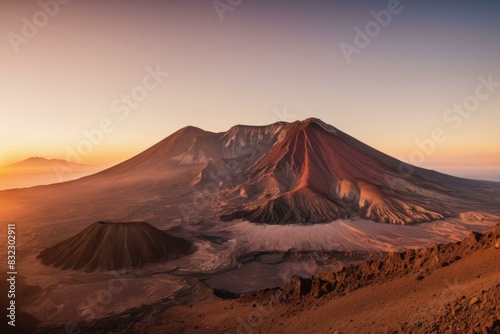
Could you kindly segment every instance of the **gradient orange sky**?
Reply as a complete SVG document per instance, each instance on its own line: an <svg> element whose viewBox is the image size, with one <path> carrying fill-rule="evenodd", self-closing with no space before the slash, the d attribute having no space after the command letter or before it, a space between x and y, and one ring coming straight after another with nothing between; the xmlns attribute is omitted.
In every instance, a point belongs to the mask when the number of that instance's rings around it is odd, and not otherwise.
<svg viewBox="0 0 500 334"><path fill-rule="evenodd" d="M480 164L500 161L500 87L455 130L442 119L445 111L475 92L479 76L491 76L500 82L500 5L493 1L402 1L403 11L348 64L338 45L343 42L353 43L355 25L361 27L374 18L369 13L387 8L387 1L307 1L244 1L220 21L211 1L92 1L74 0L59 7L59 12L16 52L9 41L9 33L21 34L24 16L29 20L42 8L37 2L2 1L0 13L1 42L0 83L0 165L5 165L33 156L64 159L85 137L81 132L97 128L103 119L110 119L114 128L81 162L93 165L113 165L140 152L183 126L192 125L211 131L224 131L236 124L266 124L282 119L287 121L317 117L368 144L398 158L406 158L418 147L414 141L429 138L436 127L442 128L448 137L425 160L424 166L459 166L472 162ZM147 67L158 66L170 75L122 120L111 108L113 102L142 83Z"/></svg>

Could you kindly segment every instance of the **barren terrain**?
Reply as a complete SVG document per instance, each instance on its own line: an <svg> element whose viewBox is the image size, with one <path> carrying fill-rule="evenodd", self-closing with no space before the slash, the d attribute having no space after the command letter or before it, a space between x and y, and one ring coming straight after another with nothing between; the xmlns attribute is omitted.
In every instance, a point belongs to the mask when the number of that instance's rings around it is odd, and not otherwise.
<svg viewBox="0 0 500 334"><path fill-rule="evenodd" d="M398 255L392 255L391 270L387 271L365 265L359 277L342 268L382 259L390 252L412 252L419 248L459 241L473 232L484 232L500 222L500 183L462 179L407 165L412 173L401 173L401 162L374 149L316 118L292 123L279 122L268 126L235 126L226 132L212 133L193 127L183 128L142 153L116 166L78 180L46 186L0 191L0 223L17 223L17 259L19 270L19 311L28 327L55 328L77 324L81 330L95 332L112 330L110 323L116 324L119 332L136 327L137 332L153 331L220 332L236 330L261 304L269 313L259 326L245 329L255 332L289 332L295 328L310 328L316 332L371 332L415 328L417 322L408 319L440 296L452 297L442 291L445 277L464 286L464 299L456 302L465 305L468 297L496 296L495 263L499 255L483 242L474 248L447 248L445 261L436 249L418 251L423 256L422 266L395 260ZM283 303L269 292L287 295L296 284L311 280L310 293L297 297L297 287ZM147 222L147 228L124 229L104 222ZM468 307L465 321L486 315ZM338 272L345 273L342 283L335 285ZM224 302L219 298L237 298L242 295L242 299ZM328 285L318 287L319 277ZM424 324L440 321L435 316Z"/></svg>

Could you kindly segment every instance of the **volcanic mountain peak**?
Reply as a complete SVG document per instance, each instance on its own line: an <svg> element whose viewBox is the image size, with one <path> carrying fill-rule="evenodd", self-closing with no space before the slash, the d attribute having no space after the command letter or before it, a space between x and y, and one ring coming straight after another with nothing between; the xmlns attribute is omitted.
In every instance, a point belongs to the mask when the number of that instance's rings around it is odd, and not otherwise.
<svg viewBox="0 0 500 334"><path fill-rule="evenodd" d="M113 270L124 268L134 268L141 267L146 263L165 261L190 254L192 243L186 240L172 236L144 222L105 222L101 221L91 225L76 235L68 239L42 251L38 256L44 265L51 265L65 269L83 270L87 272Z"/></svg>
<svg viewBox="0 0 500 334"><path fill-rule="evenodd" d="M241 137L260 136L272 134L279 132L289 124L291 124L287 122L278 122L267 125L244 125L240 124L233 126L227 131L223 133L223 138L233 138L239 136Z"/></svg>
<svg viewBox="0 0 500 334"><path fill-rule="evenodd" d="M324 122L317 118L312 117L301 121L302 120L295 121L291 123L287 123L287 134L293 136L300 132L303 132L307 134L311 134L319 131L320 132L328 133L330 135L339 136L343 133L333 126Z"/></svg>
<svg viewBox="0 0 500 334"><path fill-rule="evenodd" d="M191 146L195 140L199 137L209 137L212 133L208 132L196 127L191 126L187 126L177 131L151 148L145 152L151 151L150 153L157 155L169 157L173 157L179 154L185 153Z"/></svg>
<svg viewBox="0 0 500 334"><path fill-rule="evenodd" d="M426 222L450 216L458 216L464 208L473 205L476 210L497 213L500 184L462 179L411 166L412 173L401 173L403 163L363 143L316 118L289 123L280 122L264 126L251 126L237 125L222 133L209 132L195 127L185 127L138 155L119 165L84 179L86 195L105 199L111 196L118 203L130 203L130 194L155 201L154 205L145 206L147 200L130 204L139 212L150 210L152 215L164 214L161 208L172 208L168 213L171 218L186 217L185 210L174 210L182 204L197 203L199 194L209 188L210 196L202 196L206 203L195 210L188 210L198 217L212 218L219 217L223 220L245 219L253 222L270 224L317 223L329 222L337 219L362 217L373 221L400 224ZM73 185L65 185L64 193ZM158 205L157 200L167 205Z"/></svg>
<svg viewBox="0 0 500 334"><path fill-rule="evenodd" d="M313 223L326 222L342 218L357 216L379 222L398 224L408 224L442 219L450 213L451 208L444 205L457 200L451 198L449 184L436 182L440 178L438 174L416 168L412 176L402 176L399 170L401 162L386 155L362 143L318 119L311 118L306 120L288 124L284 129L286 133L265 155L249 168L244 182L232 193L235 199L242 193L247 195L243 205L237 210L232 209L222 215L222 220L245 219L261 223ZM443 202L435 201L436 196Z"/></svg>
<svg viewBox="0 0 500 334"><path fill-rule="evenodd" d="M332 133L336 134L337 129L333 126L327 123L326 123L320 119L314 117L310 117L302 121L297 121L293 123L296 123L301 124L307 127L313 125L319 126L325 130Z"/></svg>
<svg viewBox="0 0 500 334"><path fill-rule="evenodd" d="M313 124L328 131L333 131L334 128L316 119L310 119L292 123L280 122L263 126L255 126L237 125L230 128L227 132L215 133L191 126L184 127L140 154L106 171L101 175L123 174L135 170L139 172L149 170L164 171L177 165L206 164L211 159L244 159L245 168L254 163L266 154L275 145L294 133Z"/></svg>

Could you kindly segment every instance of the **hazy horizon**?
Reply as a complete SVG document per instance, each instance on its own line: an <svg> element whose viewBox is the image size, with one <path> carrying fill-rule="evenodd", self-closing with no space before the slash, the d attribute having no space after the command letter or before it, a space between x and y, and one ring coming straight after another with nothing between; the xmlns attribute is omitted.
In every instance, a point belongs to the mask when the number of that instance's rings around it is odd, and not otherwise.
<svg viewBox="0 0 500 334"><path fill-rule="evenodd" d="M43 163L51 164L53 160L58 160L57 158L36 156L28 157L12 164L0 166L0 190L5 190L13 188L22 188L40 185L46 185L61 182L68 181L96 173L119 164L136 155L134 155L107 165L81 165L67 166L60 164L65 160L56 161L55 166L47 166ZM445 161L431 161L433 160L422 163L421 167L458 177L478 180L493 181L500 182L500 161L496 161L488 163L455 162ZM77 170L86 167L92 168L87 171ZM23 166L18 171L16 168L19 163ZM151 143L148 148L152 146L157 143Z"/></svg>
<svg viewBox="0 0 500 334"><path fill-rule="evenodd" d="M500 81L500 37L497 33L500 27L496 14L500 4L492 1L400 2L389 23L348 61L341 48L342 42L355 46L356 30L375 20L373 14L388 10L388 1L334 2L304 2L270 3L263 1L245 2L219 14L211 2L200 4L193 1L145 2L120 1L94 2L72 1L60 5L56 13L37 29L37 33L16 44L23 32L24 18L30 22L43 9L39 3L4 2L0 15L4 60L0 65L3 76L0 109L5 121L0 124L0 167L33 156L64 159L87 138L85 134L101 127L103 120L108 132L75 161L89 165L110 166L132 157L184 126L191 125L210 131L221 132L236 124L264 125L280 120L289 121L317 117L375 148L397 158L411 161L411 154L421 149L418 144L430 139L435 128L443 129L446 139L413 163L428 168L456 168L470 162L485 164L500 161L500 135L498 131L500 95L495 91L467 116L447 112L474 94L481 80ZM121 99L143 85L147 75L147 96L141 101L126 102Z"/></svg>

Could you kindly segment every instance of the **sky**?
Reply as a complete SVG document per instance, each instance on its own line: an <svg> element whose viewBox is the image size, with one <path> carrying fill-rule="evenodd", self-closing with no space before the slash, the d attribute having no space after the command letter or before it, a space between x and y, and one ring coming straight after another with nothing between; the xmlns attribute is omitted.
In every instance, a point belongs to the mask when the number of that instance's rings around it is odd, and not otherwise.
<svg viewBox="0 0 500 334"><path fill-rule="evenodd" d="M176 1L101 1L67 0L15 1L0 2L0 75L0 166L35 156L65 159L97 166L113 165L139 153L184 126L192 125L214 132L224 131L236 124L262 125L281 120L286 121L316 117L388 154L424 167L454 168L466 165L500 166L500 83L500 39L500 1L347 1L182 0Z"/></svg>

